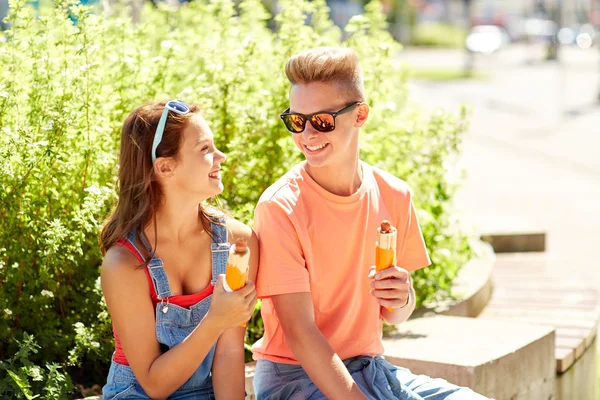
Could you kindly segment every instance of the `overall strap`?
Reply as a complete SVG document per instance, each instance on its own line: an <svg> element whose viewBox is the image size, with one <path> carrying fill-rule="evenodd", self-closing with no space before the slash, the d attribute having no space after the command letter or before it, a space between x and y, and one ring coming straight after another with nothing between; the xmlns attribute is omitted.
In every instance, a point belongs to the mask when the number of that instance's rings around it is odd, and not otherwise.
<svg viewBox="0 0 600 400"><path fill-rule="evenodd" d="M137 253L137 257L136 257L141 263L145 263L145 259L143 254L138 247L136 243L135 236L134 232L130 232L127 237L126 240L129 244L135 251Z"/></svg>
<svg viewBox="0 0 600 400"><path fill-rule="evenodd" d="M163 261L155 256L143 233L140 236L142 242L152 256L152 257L147 267L158 299L160 300L168 297L172 295L166 273L163 267ZM130 242L135 243L135 232L132 232L129 237Z"/></svg>
<svg viewBox="0 0 600 400"><path fill-rule="evenodd" d="M218 275L225 273L229 250L228 235L225 218L211 218L211 228L213 239L211 244L212 258L212 276L211 285L216 285Z"/></svg>

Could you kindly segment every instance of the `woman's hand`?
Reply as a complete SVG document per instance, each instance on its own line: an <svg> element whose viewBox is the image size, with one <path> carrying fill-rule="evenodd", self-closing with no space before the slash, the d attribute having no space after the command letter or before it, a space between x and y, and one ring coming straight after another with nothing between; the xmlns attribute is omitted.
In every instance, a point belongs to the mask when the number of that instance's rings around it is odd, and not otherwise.
<svg viewBox="0 0 600 400"><path fill-rule="evenodd" d="M206 317L223 330L239 326L245 323L251 318L256 302L256 291L253 282L248 281L246 286L236 291L230 292L225 291L224 286L225 274L220 274L218 278L213 294L211 305Z"/></svg>

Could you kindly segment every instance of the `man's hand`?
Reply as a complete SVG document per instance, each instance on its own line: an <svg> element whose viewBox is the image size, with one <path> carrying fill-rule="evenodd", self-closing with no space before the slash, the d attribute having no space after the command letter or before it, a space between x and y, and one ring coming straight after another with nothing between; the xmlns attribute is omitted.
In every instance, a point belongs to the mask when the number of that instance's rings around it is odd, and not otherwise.
<svg viewBox="0 0 600 400"><path fill-rule="evenodd" d="M405 306L409 303L409 295L412 283L410 279L410 275L408 271L398 266L394 266L376 273L375 266L372 266L369 273L369 279L372 279L370 292L377 300L380 305L389 309L397 308L401 308Z"/></svg>

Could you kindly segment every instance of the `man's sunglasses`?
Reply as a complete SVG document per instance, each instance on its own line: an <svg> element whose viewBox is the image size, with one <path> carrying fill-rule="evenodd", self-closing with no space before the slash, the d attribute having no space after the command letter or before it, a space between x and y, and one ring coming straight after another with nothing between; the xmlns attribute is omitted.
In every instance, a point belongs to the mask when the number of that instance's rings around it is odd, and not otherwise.
<svg viewBox="0 0 600 400"><path fill-rule="evenodd" d="M156 153L157 148L161 142L163 137L164 129L166 124L169 111L171 111L181 115L186 114L190 111L189 106L185 103L179 100L171 100L166 103L155 133L152 148L152 163L154 164L157 158Z"/></svg>
<svg viewBox="0 0 600 400"><path fill-rule="evenodd" d="M337 116L350 112L363 103L364 102L356 102L347 106L336 112L323 112L307 115L296 113L291 113L289 108L280 115L287 129L295 135L304 131L307 122L309 120L314 129L320 132L332 132L335 128L335 120Z"/></svg>

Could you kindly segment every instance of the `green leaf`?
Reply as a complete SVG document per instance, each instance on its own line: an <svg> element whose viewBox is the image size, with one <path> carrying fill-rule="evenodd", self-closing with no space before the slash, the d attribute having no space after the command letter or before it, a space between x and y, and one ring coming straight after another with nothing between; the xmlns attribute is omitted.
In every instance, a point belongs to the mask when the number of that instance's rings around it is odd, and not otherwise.
<svg viewBox="0 0 600 400"><path fill-rule="evenodd" d="M21 377L10 370L6 371L10 377L17 386L23 395L25 395L26 399L30 400L35 398L39 396L37 395L33 396L31 392L30 387L26 379L22 379Z"/></svg>

